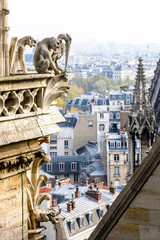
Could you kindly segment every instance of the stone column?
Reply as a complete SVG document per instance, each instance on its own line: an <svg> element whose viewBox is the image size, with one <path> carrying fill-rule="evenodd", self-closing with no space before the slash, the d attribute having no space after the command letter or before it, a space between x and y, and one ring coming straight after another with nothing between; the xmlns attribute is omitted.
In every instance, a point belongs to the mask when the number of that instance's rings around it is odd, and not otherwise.
<svg viewBox="0 0 160 240"><path fill-rule="evenodd" d="M8 24L8 16L9 12L8 7L8 1L6 0L1 0L0 3L0 76L9 76L9 58L8 41L8 33L9 29Z"/></svg>
<svg viewBox="0 0 160 240"><path fill-rule="evenodd" d="M132 177L133 171L133 141L132 143L133 138L131 134L129 132L128 135L128 168L127 175L127 179L128 181L131 175Z"/></svg>
<svg viewBox="0 0 160 240"><path fill-rule="evenodd" d="M135 157L135 134L133 134L132 137L132 174L131 172L132 176L135 171L137 169L135 167L136 163L135 160L136 162Z"/></svg>

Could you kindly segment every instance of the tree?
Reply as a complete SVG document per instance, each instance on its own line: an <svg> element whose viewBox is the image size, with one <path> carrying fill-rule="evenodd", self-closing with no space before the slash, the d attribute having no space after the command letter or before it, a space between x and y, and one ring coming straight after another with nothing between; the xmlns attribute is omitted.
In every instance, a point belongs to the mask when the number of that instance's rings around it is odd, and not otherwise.
<svg viewBox="0 0 160 240"><path fill-rule="evenodd" d="M70 87L69 92L68 92L66 97L62 99L64 100L63 101L67 102L66 103L66 104L70 102L72 98L81 96L84 92L82 88L79 87L74 83L70 85Z"/></svg>
<svg viewBox="0 0 160 240"><path fill-rule="evenodd" d="M56 103L56 106L61 107L64 111L66 107L66 102L63 100L62 99L60 96L57 100L56 98L57 105Z"/></svg>

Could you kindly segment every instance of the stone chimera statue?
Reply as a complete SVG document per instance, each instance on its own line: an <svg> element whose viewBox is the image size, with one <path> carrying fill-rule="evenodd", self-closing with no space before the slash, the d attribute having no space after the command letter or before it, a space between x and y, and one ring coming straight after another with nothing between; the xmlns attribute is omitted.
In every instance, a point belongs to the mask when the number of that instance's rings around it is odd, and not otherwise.
<svg viewBox="0 0 160 240"><path fill-rule="evenodd" d="M34 54L34 64L35 68L38 73L45 73L49 72L54 71L55 75L56 75L60 74L64 72L59 66L57 60L61 58L65 51L65 73L67 70L67 64L68 60L69 52L71 41L71 37L67 34L61 34L59 35L58 35L57 39L53 37L51 38L46 38L39 42L38 42L36 50ZM63 41L64 39L65 43L64 45Z"/></svg>
<svg viewBox="0 0 160 240"><path fill-rule="evenodd" d="M22 69L23 73L27 73L27 71L25 61L25 46L27 45L31 47L36 46L36 40L31 36L26 36L18 40L18 38L17 37L13 37L11 40L11 42L9 52L9 59L10 73L16 73L18 70L18 60Z"/></svg>

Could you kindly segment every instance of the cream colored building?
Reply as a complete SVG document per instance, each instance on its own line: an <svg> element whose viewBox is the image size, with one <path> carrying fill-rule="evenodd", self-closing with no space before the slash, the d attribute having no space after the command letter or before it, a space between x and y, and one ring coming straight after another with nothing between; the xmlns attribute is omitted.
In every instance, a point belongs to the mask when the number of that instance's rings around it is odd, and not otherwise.
<svg viewBox="0 0 160 240"><path fill-rule="evenodd" d="M112 184L116 187L121 185L126 184L126 177L128 166L128 149L127 136L126 134L122 135L116 133L114 134L110 134L108 135L104 145L104 152L103 157L104 165L104 169L107 173L107 179L108 185ZM136 146L136 160L138 164L139 158L139 143L140 142L136 141L137 145Z"/></svg>
<svg viewBox="0 0 160 240"><path fill-rule="evenodd" d="M83 114L79 114L79 119L77 123L76 127L74 130L74 135L73 152L74 152L79 148L86 144L88 144L89 141L93 142L97 142L97 115L96 113L92 114L88 114L82 113Z"/></svg>

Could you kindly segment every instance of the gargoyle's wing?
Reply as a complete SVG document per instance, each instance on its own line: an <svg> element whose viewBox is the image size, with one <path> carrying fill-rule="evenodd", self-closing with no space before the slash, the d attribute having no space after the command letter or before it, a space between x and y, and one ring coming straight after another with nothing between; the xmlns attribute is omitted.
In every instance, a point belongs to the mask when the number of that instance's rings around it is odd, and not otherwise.
<svg viewBox="0 0 160 240"><path fill-rule="evenodd" d="M18 38L16 37L12 37L9 50L9 65L11 74L13 72L14 64L16 59L18 48L17 44L18 42Z"/></svg>

